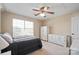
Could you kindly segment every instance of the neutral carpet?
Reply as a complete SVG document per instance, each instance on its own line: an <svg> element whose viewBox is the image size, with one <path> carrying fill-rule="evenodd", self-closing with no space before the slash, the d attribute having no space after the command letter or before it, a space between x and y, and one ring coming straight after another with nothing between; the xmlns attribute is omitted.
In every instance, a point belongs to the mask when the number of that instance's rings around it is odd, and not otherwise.
<svg viewBox="0 0 79 59"><path fill-rule="evenodd" d="M43 46L42 49L40 49L29 54L32 55L68 55L69 53L69 49L65 47L51 43L50 43L43 41L42 42Z"/></svg>

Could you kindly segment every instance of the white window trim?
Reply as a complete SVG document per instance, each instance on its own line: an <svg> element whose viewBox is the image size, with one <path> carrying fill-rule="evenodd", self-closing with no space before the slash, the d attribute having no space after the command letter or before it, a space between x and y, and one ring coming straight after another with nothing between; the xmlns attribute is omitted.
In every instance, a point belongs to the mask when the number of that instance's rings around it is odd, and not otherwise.
<svg viewBox="0 0 79 59"><path fill-rule="evenodd" d="M25 25L25 21L26 21L28 20L23 20L24 22L24 31L26 29ZM32 35L34 35L34 21L33 24L33 29L32 27L33 31ZM20 19L15 18L12 20L16 19L17 20L22 20ZM29 21L27 22L31 22L33 21ZM14 37L14 32L13 35Z"/></svg>

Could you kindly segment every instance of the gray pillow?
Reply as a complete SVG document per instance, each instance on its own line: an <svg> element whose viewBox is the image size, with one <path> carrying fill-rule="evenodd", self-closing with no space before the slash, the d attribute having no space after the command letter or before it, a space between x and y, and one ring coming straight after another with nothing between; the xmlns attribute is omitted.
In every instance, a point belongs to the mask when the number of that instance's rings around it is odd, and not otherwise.
<svg viewBox="0 0 79 59"><path fill-rule="evenodd" d="M10 34L9 33L5 33L1 36L9 43L13 43L13 40Z"/></svg>
<svg viewBox="0 0 79 59"><path fill-rule="evenodd" d="M9 46L9 43L4 39L0 36L0 50L1 50Z"/></svg>

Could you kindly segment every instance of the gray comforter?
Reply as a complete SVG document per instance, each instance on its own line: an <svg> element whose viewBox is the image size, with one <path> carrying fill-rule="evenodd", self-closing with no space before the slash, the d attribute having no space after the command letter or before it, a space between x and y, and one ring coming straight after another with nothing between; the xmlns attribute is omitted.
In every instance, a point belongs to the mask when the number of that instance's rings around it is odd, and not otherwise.
<svg viewBox="0 0 79 59"><path fill-rule="evenodd" d="M36 50L42 48L42 43L40 39L41 38L39 38L32 36L17 36L19 37L15 37L13 38L14 42L10 44L10 46L5 49L2 50L2 52L5 52L11 50L13 56L14 55L22 55L26 54L31 53L31 52Z"/></svg>

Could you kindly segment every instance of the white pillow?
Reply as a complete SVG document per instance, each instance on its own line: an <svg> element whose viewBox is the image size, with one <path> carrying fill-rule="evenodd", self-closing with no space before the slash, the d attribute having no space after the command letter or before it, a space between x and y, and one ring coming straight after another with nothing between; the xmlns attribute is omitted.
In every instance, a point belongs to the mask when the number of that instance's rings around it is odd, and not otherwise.
<svg viewBox="0 0 79 59"><path fill-rule="evenodd" d="M1 36L9 43L13 43L13 40L10 34L9 33L5 33Z"/></svg>
<svg viewBox="0 0 79 59"><path fill-rule="evenodd" d="M9 46L9 43L4 39L0 36L0 50L1 50Z"/></svg>

